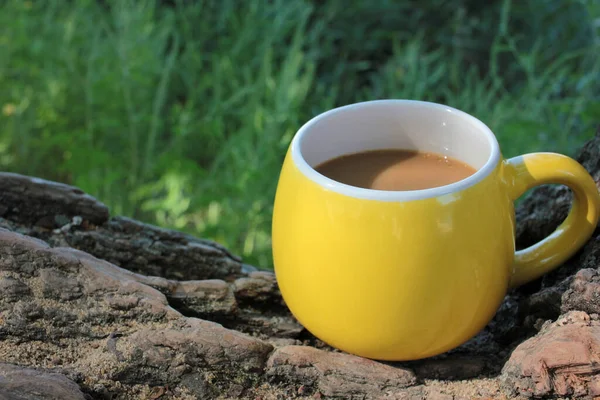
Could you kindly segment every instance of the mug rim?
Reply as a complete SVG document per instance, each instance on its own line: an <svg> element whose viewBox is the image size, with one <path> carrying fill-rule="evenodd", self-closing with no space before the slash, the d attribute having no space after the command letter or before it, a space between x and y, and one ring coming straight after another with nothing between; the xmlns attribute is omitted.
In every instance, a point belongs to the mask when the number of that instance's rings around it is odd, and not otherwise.
<svg viewBox="0 0 600 400"><path fill-rule="evenodd" d="M491 174L499 162L501 157L499 145L496 137L487 125L472 115L453 107L438 103L420 100L398 99L384 99L359 102L333 108L315 116L305 123L296 133L291 143L291 156L294 163L303 175L320 186L346 196L362 199L385 201L407 201L433 198L461 191L477 184ZM375 104L392 104L400 106L408 104L415 104L436 109L441 109L471 121L487 139L490 149L490 155L483 166L470 176L459 181L446 185L425 189L398 191L381 190L362 188L342 183L332 179L318 172L312 167L308 163L302 155L301 146L304 136L319 120L337 113L354 109Z"/></svg>

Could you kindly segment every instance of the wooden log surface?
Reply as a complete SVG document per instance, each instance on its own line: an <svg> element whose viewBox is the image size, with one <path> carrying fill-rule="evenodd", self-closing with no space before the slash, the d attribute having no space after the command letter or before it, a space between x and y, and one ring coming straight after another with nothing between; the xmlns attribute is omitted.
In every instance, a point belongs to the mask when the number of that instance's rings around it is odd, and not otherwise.
<svg viewBox="0 0 600 400"><path fill-rule="evenodd" d="M386 363L363 359L333 349L312 336L288 311L278 290L275 274L252 267L217 243L110 214L105 204L71 186L11 173L0 173L0 398L37 399L286 399L290 398L425 399L593 398L600 395L600 294L599 273L600 235L597 231L583 249L559 269L533 283L509 293L493 320L473 340L441 356L407 363ZM569 208L569 192L563 188L539 188L518 208L518 241L522 248L546 234L561 222ZM600 177L600 131L582 150L577 157L597 181Z"/></svg>

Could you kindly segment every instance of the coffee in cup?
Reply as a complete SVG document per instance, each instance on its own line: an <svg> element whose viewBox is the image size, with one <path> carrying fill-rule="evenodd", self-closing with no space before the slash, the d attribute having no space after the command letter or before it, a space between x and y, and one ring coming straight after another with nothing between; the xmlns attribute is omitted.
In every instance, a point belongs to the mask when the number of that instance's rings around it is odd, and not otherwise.
<svg viewBox="0 0 600 400"><path fill-rule="evenodd" d="M315 170L329 178L345 184L368 189L396 191L394 190L416 190L442 186L459 181L473 174L476 170L469 165L457 159L438 153L399 149L389 149L385 150L374 150L349 154L334 158L316 166Z"/></svg>

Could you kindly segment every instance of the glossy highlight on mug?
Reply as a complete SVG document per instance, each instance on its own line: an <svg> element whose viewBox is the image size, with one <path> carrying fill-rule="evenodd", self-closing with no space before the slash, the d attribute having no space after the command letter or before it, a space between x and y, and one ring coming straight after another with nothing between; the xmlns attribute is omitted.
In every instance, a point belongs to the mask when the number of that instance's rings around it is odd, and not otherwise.
<svg viewBox="0 0 600 400"><path fill-rule="evenodd" d="M381 100L355 104L328 111L307 122L294 137L283 164L275 198L272 235L275 272L282 295L289 309L302 325L323 341L346 352L381 360L411 360L437 355L460 345L478 333L492 318L509 287L524 283L556 267L575 252L588 239L597 223L600 200L595 183L583 167L567 156L542 152L504 161L495 137L485 124L464 112L439 104L407 100ZM343 184L319 174L314 167L331 158L354 152L390 148L400 148L443 153L468 163L477 170L473 175L452 184L421 190L397 191L371 190ZM536 185L553 182L566 184L575 191L575 203L570 215L555 234L528 249L515 253L514 236L515 229L514 200L526 190Z"/></svg>

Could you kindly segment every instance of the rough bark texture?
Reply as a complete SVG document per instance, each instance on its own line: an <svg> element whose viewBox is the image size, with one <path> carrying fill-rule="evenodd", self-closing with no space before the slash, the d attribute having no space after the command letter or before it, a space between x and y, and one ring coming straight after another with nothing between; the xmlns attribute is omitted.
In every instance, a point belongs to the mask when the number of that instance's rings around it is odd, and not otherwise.
<svg viewBox="0 0 600 400"><path fill-rule="evenodd" d="M398 390L415 384L417 379L412 371L341 353L332 353L306 346L286 346L275 351L269 360L267 367L267 374L285 383L295 383L314 388L326 396L376 396L381 394L398 392Z"/></svg>
<svg viewBox="0 0 600 400"><path fill-rule="evenodd" d="M290 315L281 298L274 275L243 264L241 260L216 243L120 217L110 217L105 205L71 186L13 174L0 174L0 399L279 399L300 398L460 400L464 399L593 398L600 396L600 271L598 267L600 240L598 231L585 247L562 267L531 284L509 293L492 322L468 343L441 356L409 363L386 363L363 359L337 351L314 338ZM571 194L564 188L538 188L518 209L518 245L523 248L544 237L566 217ZM595 178L600 180L600 132L577 157Z"/></svg>
<svg viewBox="0 0 600 400"><path fill-rule="evenodd" d="M4 363L0 363L0 399L15 400L55 399L72 400L85 400L85 396L81 391L78 385L61 374L45 372L40 370L32 369Z"/></svg>
<svg viewBox="0 0 600 400"><path fill-rule="evenodd" d="M76 248L120 266L126 266L129 270L149 275L175 279L233 279L242 276L242 264L240 258L235 256L222 246L212 241L201 239L179 232L163 229L124 217L107 218L102 225L87 224L85 219L76 215L69 218L62 216L51 219L58 222L50 227L37 225L19 224L19 219L9 220L0 218L0 226L42 239L54 246L65 246ZM41 211L32 214L42 215Z"/></svg>
<svg viewBox="0 0 600 400"><path fill-rule="evenodd" d="M589 315L581 311L573 311L562 316L554 323L545 325L537 336L523 343L516 348L503 369L503 382L505 389L508 393L539 397L555 394L560 396L579 397L593 397L600 396L600 331L600 324L597 320L597 316L592 320Z"/></svg>
<svg viewBox="0 0 600 400"><path fill-rule="evenodd" d="M107 221L109 217L109 210L104 204L75 187L59 183L12 173L0 173L0 217L5 218L31 226L50 228L60 227L76 216L89 223L99 225Z"/></svg>

